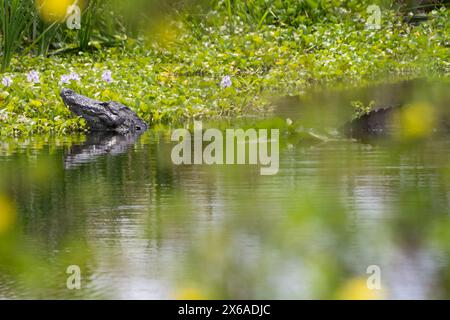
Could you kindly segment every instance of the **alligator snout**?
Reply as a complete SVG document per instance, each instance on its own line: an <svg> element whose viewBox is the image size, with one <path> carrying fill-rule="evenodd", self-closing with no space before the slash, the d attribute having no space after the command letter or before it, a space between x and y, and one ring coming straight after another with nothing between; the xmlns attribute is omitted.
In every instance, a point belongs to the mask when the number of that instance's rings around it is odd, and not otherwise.
<svg viewBox="0 0 450 320"><path fill-rule="evenodd" d="M75 92L73 90L64 88L61 91L60 95L62 96L60 97L65 97L75 94Z"/></svg>

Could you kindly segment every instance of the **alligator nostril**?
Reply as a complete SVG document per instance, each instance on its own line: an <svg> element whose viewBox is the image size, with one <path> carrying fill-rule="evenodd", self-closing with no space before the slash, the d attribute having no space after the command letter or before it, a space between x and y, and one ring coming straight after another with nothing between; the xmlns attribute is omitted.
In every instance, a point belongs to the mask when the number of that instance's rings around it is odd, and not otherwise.
<svg viewBox="0 0 450 320"><path fill-rule="evenodd" d="M74 92L72 90L68 89L62 89L61 94L65 96L68 96L73 94Z"/></svg>

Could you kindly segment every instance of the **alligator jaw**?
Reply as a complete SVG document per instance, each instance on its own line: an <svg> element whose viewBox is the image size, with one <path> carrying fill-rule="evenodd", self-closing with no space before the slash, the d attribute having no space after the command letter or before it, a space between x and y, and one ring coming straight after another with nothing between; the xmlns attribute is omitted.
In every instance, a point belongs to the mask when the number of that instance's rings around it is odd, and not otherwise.
<svg viewBox="0 0 450 320"><path fill-rule="evenodd" d="M142 120L131 110L127 107L117 102L112 101L106 102L97 101L76 93L69 89L62 89L60 95L66 106L76 115L84 118L92 131L104 131L115 132L121 134L134 134L144 132L147 128L147 124Z"/></svg>

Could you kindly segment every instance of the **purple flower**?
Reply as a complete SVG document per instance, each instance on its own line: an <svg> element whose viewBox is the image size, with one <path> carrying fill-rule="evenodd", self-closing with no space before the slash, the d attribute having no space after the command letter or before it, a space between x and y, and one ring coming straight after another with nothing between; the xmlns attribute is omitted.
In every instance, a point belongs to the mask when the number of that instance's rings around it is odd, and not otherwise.
<svg viewBox="0 0 450 320"><path fill-rule="evenodd" d="M221 85L222 88L227 88L232 86L232 82L230 76L224 76L222 80L220 85Z"/></svg>
<svg viewBox="0 0 450 320"><path fill-rule="evenodd" d="M81 79L79 75L77 73L73 72L69 75L69 79L75 81L80 81Z"/></svg>
<svg viewBox="0 0 450 320"><path fill-rule="evenodd" d="M71 74L67 75L62 75L60 79L60 85L63 84L67 84L71 82L69 81L80 81L80 77L77 73L73 72Z"/></svg>
<svg viewBox="0 0 450 320"><path fill-rule="evenodd" d="M11 77L7 76L4 76L2 80L2 82L3 86L8 87L10 87L12 83L13 82Z"/></svg>
<svg viewBox="0 0 450 320"><path fill-rule="evenodd" d="M33 83L39 83L40 81L40 77L39 72L38 72L34 70L32 71L31 71L27 74L27 78L28 82Z"/></svg>
<svg viewBox="0 0 450 320"><path fill-rule="evenodd" d="M62 75L60 79L60 80L59 84L61 85L62 84L66 84L70 82L70 79L68 75Z"/></svg>
<svg viewBox="0 0 450 320"><path fill-rule="evenodd" d="M108 83L111 83L113 81L112 76L112 72L109 70L105 71L104 71L102 75L102 80Z"/></svg>

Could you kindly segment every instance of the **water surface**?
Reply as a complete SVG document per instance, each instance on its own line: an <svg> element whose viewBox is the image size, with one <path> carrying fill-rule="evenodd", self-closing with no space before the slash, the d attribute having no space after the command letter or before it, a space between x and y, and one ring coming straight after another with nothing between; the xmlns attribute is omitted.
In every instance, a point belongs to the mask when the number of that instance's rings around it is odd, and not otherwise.
<svg viewBox="0 0 450 320"><path fill-rule="evenodd" d="M171 160L170 128L150 130L133 142L111 137L93 137L2 139L0 151L0 210L4 216L0 222L0 298L164 298L343 298L366 297L367 266L375 265L380 268L382 290L369 293L384 298L449 298L450 280L449 254L450 232L449 210L450 200L450 139L446 133L433 133L419 139L387 139L370 143L339 139L322 142L301 140L284 125L286 118L324 132L351 117L350 100L375 101L379 103L424 103L445 111L449 97L444 85L407 83L343 91L337 90L308 94L278 101L272 118L230 121L227 126L282 126L279 174L272 176L261 176L258 166L214 166L198 165L174 166ZM69 290L66 286L68 265L78 265L82 273L82 290Z"/></svg>

